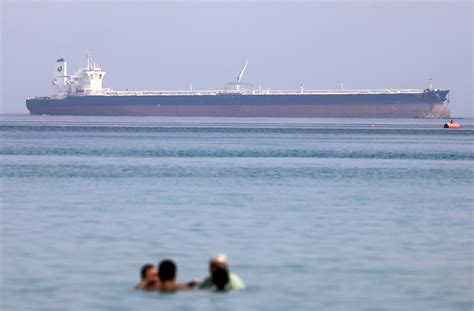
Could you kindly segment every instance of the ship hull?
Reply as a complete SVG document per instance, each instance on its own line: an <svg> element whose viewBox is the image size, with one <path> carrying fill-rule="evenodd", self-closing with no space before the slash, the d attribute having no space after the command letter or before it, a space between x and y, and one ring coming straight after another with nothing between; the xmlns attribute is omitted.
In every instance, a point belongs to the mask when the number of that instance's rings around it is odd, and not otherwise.
<svg viewBox="0 0 474 311"><path fill-rule="evenodd" d="M376 117L399 118L446 118L450 115L445 103L449 91L428 91L430 92L399 94L315 94L253 95L235 94L201 95L126 96L70 96L63 99L39 98L27 99L26 104L31 115L78 115L101 116L157 116L214 117Z"/></svg>

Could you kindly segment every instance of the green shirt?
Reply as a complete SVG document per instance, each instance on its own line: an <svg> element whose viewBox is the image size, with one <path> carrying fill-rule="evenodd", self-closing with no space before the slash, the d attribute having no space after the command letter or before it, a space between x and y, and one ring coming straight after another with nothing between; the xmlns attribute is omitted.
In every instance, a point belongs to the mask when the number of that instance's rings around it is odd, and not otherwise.
<svg viewBox="0 0 474 311"><path fill-rule="evenodd" d="M233 273L229 273L229 281L225 286L225 290L228 290L241 289L245 288L245 284L240 277ZM217 287L213 284L212 279L211 277L207 277L200 286L201 289L217 289Z"/></svg>

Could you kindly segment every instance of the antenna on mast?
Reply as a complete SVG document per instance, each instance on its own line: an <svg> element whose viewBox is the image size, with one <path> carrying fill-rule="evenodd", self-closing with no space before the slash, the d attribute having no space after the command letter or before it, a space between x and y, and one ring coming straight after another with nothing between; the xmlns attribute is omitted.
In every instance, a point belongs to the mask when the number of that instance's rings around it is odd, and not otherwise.
<svg viewBox="0 0 474 311"><path fill-rule="evenodd" d="M90 52L91 51L87 51L86 56L86 61L87 69L90 69L91 67L91 62L92 58Z"/></svg>

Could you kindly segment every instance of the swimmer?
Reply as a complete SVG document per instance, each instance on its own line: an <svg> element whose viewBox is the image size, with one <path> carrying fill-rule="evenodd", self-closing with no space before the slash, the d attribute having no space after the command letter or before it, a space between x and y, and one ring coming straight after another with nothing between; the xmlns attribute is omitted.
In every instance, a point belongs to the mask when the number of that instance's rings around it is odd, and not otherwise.
<svg viewBox="0 0 474 311"><path fill-rule="evenodd" d="M227 291L237 289L241 289L245 288L245 285L241 278L234 273L229 272L228 262L226 256L222 254L220 254L211 258L209 265L210 276L203 281L200 286L201 289L213 289L219 291Z"/></svg>
<svg viewBox="0 0 474 311"><path fill-rule="evenodd" d="M148 290L155 290L159 289L160 285L158 273L158 271L154 265L150 264L144 264L140 271L141 281L141 282L137 284L135 288L137 289Z"/></svg>
<svg viewBox="0 0 474 311"><path fill-rule="evenodd" d="M226 286L229 282L230 279L228 270L217 268L212 274L211 279L212 277L212 281L215 286L217 291L226 291Z"/></svg>
<svg viewBox="0 0 474 311"><path fill-rule="evenodd" d="M193 280L185 284L175 284L176 272L177 268L174 262L168 259L167 259L160 262L159 266L161 285L159 290L162 292L175 292L179 291L192 289L194 287L199 284L199 281Z"/></svg>

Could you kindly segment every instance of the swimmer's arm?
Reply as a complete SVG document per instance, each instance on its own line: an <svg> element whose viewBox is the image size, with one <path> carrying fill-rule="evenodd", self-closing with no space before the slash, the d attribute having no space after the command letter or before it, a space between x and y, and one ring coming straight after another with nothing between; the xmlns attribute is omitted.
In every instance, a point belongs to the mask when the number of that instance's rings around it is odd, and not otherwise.
<svg viewBox="0 0 474 311"><path fill-rule="evenodd" d="M193 287L201 285L202 282L196 279L192 279L191 281L186 284L192 287Z"/></svg>
<svg viewBox="0 0 474 311"><path fill-rule="evenodd" d="M188 290L192 289L200 284L200 281L194 280L191 281L187 283L179 284L176 285L176 289L179 290Z"/></svg>
<svg viewBox="0 0 474 311"><path fill-rule="evenodd" d="M200 289L204 289L211 288L213 285L212 280L208 277L199 283L199 287Z"/></svg>

